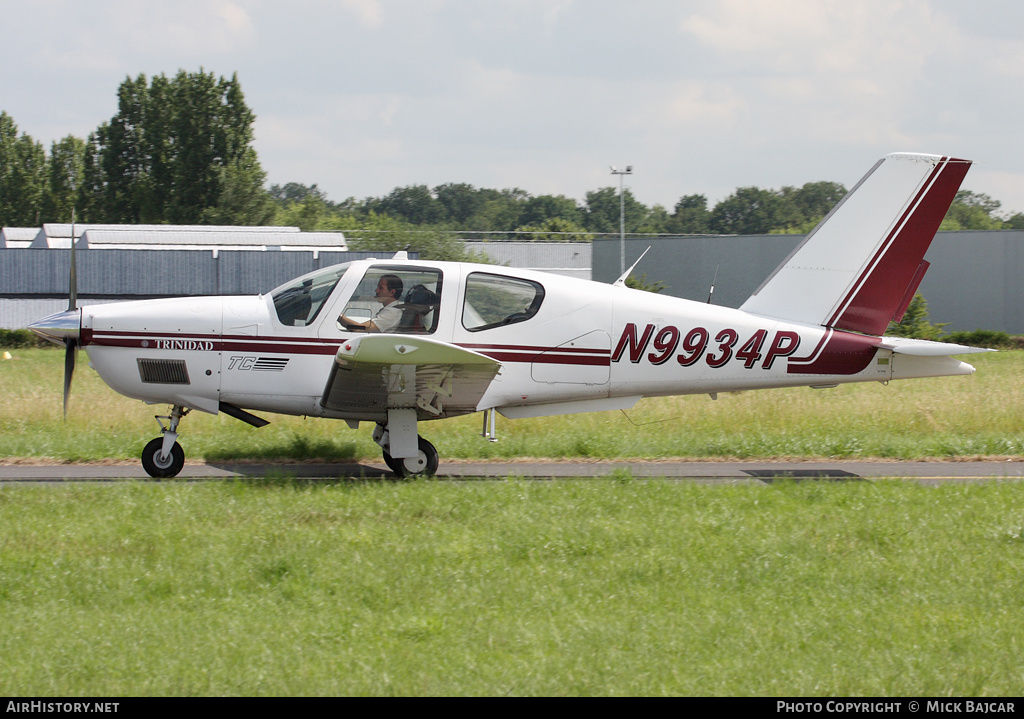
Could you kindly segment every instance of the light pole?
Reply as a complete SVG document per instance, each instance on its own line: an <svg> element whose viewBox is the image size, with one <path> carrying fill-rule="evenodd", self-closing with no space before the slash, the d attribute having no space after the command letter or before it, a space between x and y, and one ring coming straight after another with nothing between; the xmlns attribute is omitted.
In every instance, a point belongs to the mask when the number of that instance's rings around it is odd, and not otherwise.
<svg viewBox="0 0 1024 719"><path fill-rule="evenodd" d="M624 193L623 184L625 175L631 175L633 169L631 165L626 166L625 170L617 170L613 164L610 168L612 175L619 175L620 190L620 274L625 273L625 243L624 220Z"/></svg>

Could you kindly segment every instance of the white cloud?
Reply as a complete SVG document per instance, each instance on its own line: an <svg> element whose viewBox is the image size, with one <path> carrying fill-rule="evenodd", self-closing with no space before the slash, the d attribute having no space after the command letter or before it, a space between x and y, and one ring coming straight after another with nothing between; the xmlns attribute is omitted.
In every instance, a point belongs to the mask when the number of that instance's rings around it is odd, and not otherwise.
<svg viewBox="0 0 1024 719"><path fill-rule="evenodd" d="M251 17L244 8L233 2L228 2L212 6L215 15L221 18L228 36L248 40L254 36L255 31Z"/></svg>
<svg viewBox="0 0 1024 719"><path fill-rule="evenodd" d="M822 9L831 4L820 0L775 0L768 2L753 0L719 0L715 3L707 5L703 12L685 16L680 23L681 30L711 47L724 52L741 54L785 50L786 46L805 38L822 36L829 28Z"/></svg>
<svg viewBox="0 0 1024 719"><path fill-rule="evenodd" d="M384 12L379 0L342 0L341 4L356 16L364 27L371 28L379 27L384 22Z"/></svg>
<svg viewBox="0 0 1024 719"><path fill-rule="evenodd" d="M735 127L740 115L745 111L745 101L733 89L725 85L716 85L700 81L682 83L670 89L665 98L667 109L661 119L689 129L728 131Z"/></svg>
<svg viewBox="0 0 1024 719"><path fill-rule="evenodd" d="M964 188L969 188L978 193L988 194L992 198L1001 202L1000 213L1006 216L1024 212L1024 170L1012 172L991 169L987 163L982 162L973 165L964 184Z"/></svg>
<svg viewBox="0 0 1024 719"><path fill-rule="evenodd" d="M780 186L818 180L853 182L885 152L904 150L949 153L993 163L968 175L967 185L991 177L992 187L976 186L1010 207L1024 156L1017 119L1023 111L1024 39L1010 28L1024 13L1008 0L993 0L967 9L955 0L772 0L700 2L588 0L310 0L299 6L226 0L155 0L149 3L0 0L8 21L5 50L19 61L19 72L0 73L0 97L21 128L46 144L71 132L83 137L116 111L116 88L125 76L205 70L228 76L236 70L257 120L256 147L271 182L317 182L333 198L384 194L399 185L453 181L581 196L586 190L608 185L607 164L633 164L636 196L670 206L684 193L727 194L740 185Z"/></svg>

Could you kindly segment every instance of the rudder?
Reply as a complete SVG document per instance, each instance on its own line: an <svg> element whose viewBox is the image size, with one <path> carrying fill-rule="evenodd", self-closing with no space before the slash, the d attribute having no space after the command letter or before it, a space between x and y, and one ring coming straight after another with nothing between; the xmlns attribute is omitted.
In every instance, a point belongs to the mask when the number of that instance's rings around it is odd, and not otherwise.
<svg viewBox="0 0 1024 719"><path fill-rule="evenodd" d="M740 308L748 312L791 321L881 336L891 320L900 320L923 277L929 263L922 260L971 163L963 160L935 155L894 153L879 161Z"/></svg>

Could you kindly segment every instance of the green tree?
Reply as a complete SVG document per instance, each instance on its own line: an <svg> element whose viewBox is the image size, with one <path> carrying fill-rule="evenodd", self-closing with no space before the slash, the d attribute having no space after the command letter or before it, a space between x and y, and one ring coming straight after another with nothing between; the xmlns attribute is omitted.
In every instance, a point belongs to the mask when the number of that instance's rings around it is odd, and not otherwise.
<svg viewBox="0 0 1024 719"><path fill-rule="evenodd" d="M635 231L642 233L661 234L671 232L672 218L667 211L665 207L659 204L655 204L649 208L647 213Z"/></svg>
<svg viewBox="0 0 1024 719"><path fill-rule="evenodd" d="M701 194L682 196L674 207L674 211L670 218L669 231L682 234L707 234L710 230L710 213L708 209L706 196Z"/></svg>
<svg viewBox="0 0 1024 719"><path fill-rule="evenodd" d="M786 225L772 230L796 233L806 233L811 231L832 209L846 194L846 189L842 184L830 182L814 182L804 184L801 188L783 187L779 194L784 204L779 220Z"/></svg>
<svg viewBox="0 0 1024 719"><path fill-rule="evenodd" d="M507 188L502 190L488 189L483 189L479 191L483 201L463 229L484 232L496 232L507 231L522 224L523 210L529 199L529 194L519 188Z"/></svg>
<svg viewBox="0 0 1024 719"><path fill-rule="evenodd" d="M275 184L270 186L269 193L272 199L277 202L285 205L295 202L301 202L311 195L316 197L323 201L326 206L327 202L326 195L321 191L315 183L311 186L307 186L300 183L290 182L282 186Z"/></svg>
<svg viewBox="0 0 1024 719"><path fill-rule="evenodd" d="M1016 213L1007 219L1004 224L1004 229L1024 229L1024 213Z"/></svg>
<svg viewBox="0 0 1024 719"><path fill-rule="evenodd" d="M411 185L395 189L385 197L368 201L367 206L368 210L378 215L386 215L414 225L422 225L440 222L444 217L444 208L432 194L427 185Z"/></svg>
<svg viewBox="0 0 1024 719"><path fill-rule="evenodd" d="M422 259L459 261L474 260L478 259L466 252L461 242L452 233L436 230L424 230L405 222L371 211L363 219L350 216L338 218L330 229L344 232L349 249L356 251L391 253L403 250L419 252Z"/></svg>
<svg viewBox="0 0 1024 719"><path fill-rule="evenodd" d="M943 328L949 323L931 324L928 320L928 314L927 303L921 294L917 293L913 298L899 324L893 323L889 324L886 334L893 336L937 341L944 333Z"/></svg>
<svg viewBox="0 0 1024 719"><path fill-rule="evenodd" d="M24 132L19 137L15 121L5 112L0 112L0 225L21 226L39 225L46 181L47 159L43 146Z"/></svg>
<svg viewBox="0 0 1024 719"><path fill-rule="evenodd" d="M218 167L218 176L219 193L216 205L205 209L201 217L203 223L219 225L242 225L246 226L267 225L274 217L276 208L268 194L262 187L266 175L255 160L255 151L252 151L252 160ZM299 228L309 231L317 229L318 220L307 222ZM313 198L313 202L323 203Z"/></svg>
<svg viewBox="0 0 1024 719"><path fill-rule="evenodd" d="M104 175L102 169L101 149L98 131L90 134L85 142L82 166L82 177L76 192L76 215L82 222L98 223L106 220Z"/></svg>
<svg viewBox="0 0 1024 719"><path fill-rule="evenodd" d="M665 281L660 281L648 282L646 272L638 277L632 274L627 277L624 284L629 288L636 289L653 293L660 293L666 286Z"/></svg>
<svg viewBox="0 0 1024 719"><path fill-rule="evenodd" d="M783 210L781 198L776 192L755 187L740 187L734 194L719 202L711 213L709 227L712 232L720 234L766 234L778 226Z"/></svg>
<svg viewBox="0 0 1024 719"><path fill-rule="evenodd" d="M86 145L83 140L69 135L60 141L52 143L47 174L48 178L43 200L42 222L69 222L77 202L80 188L83 181Z"/></svg>
<svg viewBox="0 0 1024 719"><path fill-rule="evenodd" d="M297 226L303 231L324 230L330 218L328 204L319 192L310 192L303 195L301 199L278 204L277 210L273 219L273 224L285 226Z"/></svg>
<svg viewBox="0 0 1024 719"><path fill-rule="evenodd" d="M986 230L1003 229L1005 224L996 214L1002 204L985 194L977 194L970 191L959 190L953 200L941 225L939 230Z"/></svg>
<svg viewBox="0 0 1024 719"><path fill-rule="evenodd" d="M515 230L518 239L537 242L591 242L594 236L589 233L581 226L560 217L551 217L536 225L522 225Z"/></svg>
<svg viewBox="0 0 1024 719"><path fill-rule="evenodd" d="M262 187L264 176L251 146L253 135L251 127L255 117L245 103L236 74L231 80L215 79L213 73L187 73L180 71L168 90L173 111L169 124L174 147L173 178L175 191L167 209L167 218L170 222L187 224L203 222L209 208L218 207L226 179L250 184L249 188L232 187L232 193L252 194ZM230 219L231 210L224 208L215 214L223 221ZM222 168L233 167L233 172L225 173ZM239 223L247 219L241 216Z"/></svg>
<svg viewBox="0 0 1024 719"><path fill-rule="evenodd" d="M97 137L101 147L100 162L103 178L103 208L106 222L127 223L153 222L161 215L160 208L157 203L160 196L154 191L149 174L149 151L144 133L147 112L149 108L147 80L143 74L134 80L127 78L118 89L118 113L97 129Z"/></svg>
<svg viewBox="0 0 1024 719"><path fill-rule="evenodd" d="M635 199L630 189L624 189L621 202L624 212L620 213L620 198L618 188L608 187L586 193L585 202L585 226L588 231L598 233L618 233L621 227L620 214L625 214L625 232L636 232L647 217L649 211L647 207Z"/></svg>
<svg viewBox="0 0 1024 719"><path fill-rule="evenodd" d="M465 227L486 200L485 193L477 190L472 185L465 183L447 183L434 188L433 193L442 210L441 219L452 224L456 227Z"/></svg>
<svg viewBox="0 0 1024 719"><path fill-rule="evenodd" d="M540 195L526 200L523 204L523 210L519 220L523 225L539 226L548 220L558 218L580 226L584 224L584 212L576 200L562 195Z"/></svg>
<svg viewBox="0 0 1024 719"><path fill-rule="evenodd" d="M90 221L135 223L164 222L187 224L252 224L267 221L274 212L263 186L265 176L253 147L252 125L255 117L247 106L236 75L229 80L205 72L187 73L182 70L172 80L161 74L148 82L145 75L125 79L118 90L118 113L90 136L83 163L82 199Z"/></svg>

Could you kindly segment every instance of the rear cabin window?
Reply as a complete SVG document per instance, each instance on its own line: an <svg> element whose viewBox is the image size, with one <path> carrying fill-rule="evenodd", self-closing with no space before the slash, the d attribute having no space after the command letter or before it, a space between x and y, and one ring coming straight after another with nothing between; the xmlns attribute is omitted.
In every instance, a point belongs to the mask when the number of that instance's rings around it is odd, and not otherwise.
<svg viewBox="0 0 1024 719"><path fill-rule="evenodd" d="M377 298L377 286L383 279L386 287L399 287L398 299L390 310L382 315L381 325L389 315L397 323L382 330L391 333L414 334L431 334L436 330L439 319L439 309L443 278L443 273L439 270L428 268L394 266L369 268L347 302L341 314L350 320L361 322L372 321L385 307Z"/></svg>
<svg viewBox="0 0 1024 719"><path fill-rule="evenodd" d="M530 280L486 273L472 273L467 277L462 323L468 331L479 331L526 321L536 315L543 301L545 292L542 285Z"/></svg>

